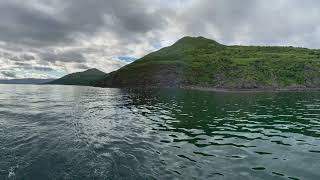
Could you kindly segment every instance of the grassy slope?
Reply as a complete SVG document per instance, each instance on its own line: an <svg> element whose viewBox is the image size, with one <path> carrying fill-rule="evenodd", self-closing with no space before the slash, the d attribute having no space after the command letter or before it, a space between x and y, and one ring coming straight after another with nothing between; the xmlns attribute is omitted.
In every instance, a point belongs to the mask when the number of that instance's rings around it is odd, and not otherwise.
<svg viewBox="0 0 320 180"><path fill-rule="evenodd" d="M106 74L103 72L96 69L90 69L83 72L80 72L69 74L61 78L48 83L47 84L69 85L79 85L90 86L94 85L97 81L101 80Z"/></svg>
<svg viewBox="0 0 320 180"><path fill-rule="evenodd" d="M110 74L102 81L97 84L98 86L109 87L113 87L162 86L194 86L224 88L243 88L247 89L256 88L306 87L311 88L316 87L320 87L320 50L312 50L303 48L283 47L234 46L228 46L222 45L212 40L201 37L194 38L190 37L184 37L172 46L164 48L156 52L150 54Z"/></svg>

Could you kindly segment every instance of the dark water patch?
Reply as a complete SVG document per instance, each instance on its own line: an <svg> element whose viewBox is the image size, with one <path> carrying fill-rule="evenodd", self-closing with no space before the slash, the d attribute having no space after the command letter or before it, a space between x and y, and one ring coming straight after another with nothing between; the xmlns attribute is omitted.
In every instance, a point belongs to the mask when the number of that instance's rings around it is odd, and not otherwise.
<svg viewBox="0 0 320 180"><path fill-rule="evenodd" d="M281 177L286 176L284 174L276 172L272 172L272 174L274 174L278 176L283 176Z"/></svg>
<svg viewBox="0 0 320 180"><path fill-rule="evenodd" d="M170 134L169 136L171 137L178 138L178 136Z"/></svg>
<svg viewBox="0 0 320 180"><path fill-rule="evenodd" d="M247 156L237 155L229 155L231 156L226 156L226 157L234 159L243 159Z"/></svg>
<svg viewBox="0 0 320 180"><path fill-rule="evenodd" d="M269 155L273 153L259 151L253 151L256 153L260 155Z"/></svg>
<svg viewBox="0 0 320 180"><path fill-rule="evenodd" d="M216 155L208 154L201 152L192 152L195 154L207 157L216 157Z"/></svg>
<svg viewBox="0 0 320 180"><path fill-rule="evenodd" d="M181 158L186 159L192 162L197 162L197 161L190 158L184 155L176 155Z"/></svg>
<svg viewBox="0 0 320 180"><path fill-rule="evenodd" d="M219 176L223 177L225 175L221 173L213 173L208 177L215 177Z"/></svg>
<svg viewBox="0 0 320 180"><path fill-rule="evenodd" d="M251 169L254 169L252 170L261 171L266 170L266 168L264 167L255 167Z"/></svg>
<svg viewBox="0 0 320 180"><path fill-rule="evenodd" d="M272 142L280 145L289 146L293 146L290 144L285 143L282 141L276 140L278 141L270 141Z"/></svg>
<svg viewBox="0 0 320 180"><path fill-rule="evenodd" d="M320 153L320 150L309 150L309 152L314 153Z"/></svg>
<svg viewBox="0 0 320 180"><path fill-rule="evenodd" d="M169 169L169 171L173 172L179 175L181 175L181 173L175 170Z"/></svg>
<svg viewBox="0 0 320 180"><path fill-rule="evenodd" d="M160 140L160 142L165 143L171 143L171 141L169 140Z"/></svg>
<svg viewBox="0 0 320 180"><path fill-rule="evenodd" d="M295 180L301 180L299 178L295 177L288 177L288 179Z"/></svg>

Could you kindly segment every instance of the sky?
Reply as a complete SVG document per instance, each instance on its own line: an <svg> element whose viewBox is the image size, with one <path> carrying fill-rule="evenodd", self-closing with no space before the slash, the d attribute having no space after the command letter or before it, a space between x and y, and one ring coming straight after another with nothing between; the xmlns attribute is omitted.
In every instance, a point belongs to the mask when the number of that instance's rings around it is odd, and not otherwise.
<svg viewBox="0 0 320 180"><path fill-rule="evenodd" d="M0 0L0 79L25 78L58 78L66 74L85 70L91 68L97 68L105 72L111 72L151 52L170 45L184 36L203 36L227 45L274 45L304 47L320 49L320 1L314 0L184 0L52 0Z"/></svg>

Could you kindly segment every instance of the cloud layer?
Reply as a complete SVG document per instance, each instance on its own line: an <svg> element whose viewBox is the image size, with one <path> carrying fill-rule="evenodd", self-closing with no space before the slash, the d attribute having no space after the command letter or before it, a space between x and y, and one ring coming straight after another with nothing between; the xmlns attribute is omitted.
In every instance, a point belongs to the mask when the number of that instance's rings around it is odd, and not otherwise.
<svg viewBox="0 0 320 180"><path fill-rule="evenodd" d="M309 0L302 1L296 0L243 0L239 1L229 0L133 0L129 1L119 0L96 0L92 1L84 0L31 0L27 1L21 0L0 0L0 78L22 78L27 77L40 78L59 77L65 74L90 68L98 68L107 72L115 70L135 59L169 44L186 35L199 36L205 36L226 44L263 45L285 45L300 46L312 48L320 48L320 25L318 21L320 17L320 2Z"/></svg>

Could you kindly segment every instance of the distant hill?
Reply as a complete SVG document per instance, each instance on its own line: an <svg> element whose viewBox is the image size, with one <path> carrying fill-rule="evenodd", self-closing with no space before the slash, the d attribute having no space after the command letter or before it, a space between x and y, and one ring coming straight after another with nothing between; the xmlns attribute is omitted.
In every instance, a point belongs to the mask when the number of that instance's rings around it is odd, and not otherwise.
<svg viewBox="0 0 320 180"><path fill-rule="evenodd" d="M6 80L2 79L2 81L0 78L0 84L41 84L50 82L56 79L39 79L27 78L25 79L12 79Z"/></svg>
<svg viewBox="0 0 320 180"><path fill-rule="evenodd" d="M90 69L83 72L79 72L70 74L63 77L59 79L52 81L46 84L66 85L78 85L91 86L95 84L96 82L97 81L102 79L106 74L103 72L97 69Z"/></svg>
<svg viewBox="0 0 320 180"><path fill-rule="evenodd" d="M320 50L315 50L303 48L285 47L276 47L272 46L268 47L254 46L227 46L203 37L184 37L171 46L152 53L120 69L109 74L103 79L96 84L96 86L105 87L206 87L236 89L295 88L320 88Z"/></svg>

